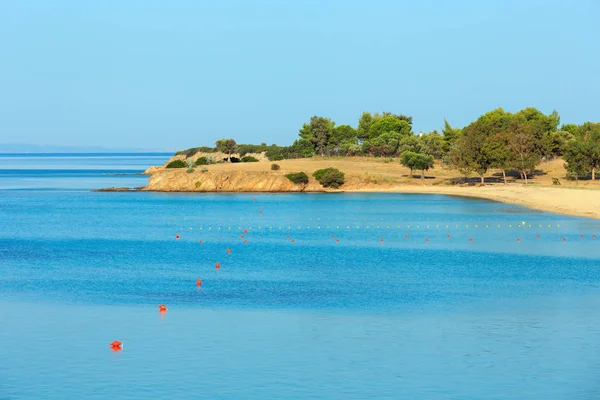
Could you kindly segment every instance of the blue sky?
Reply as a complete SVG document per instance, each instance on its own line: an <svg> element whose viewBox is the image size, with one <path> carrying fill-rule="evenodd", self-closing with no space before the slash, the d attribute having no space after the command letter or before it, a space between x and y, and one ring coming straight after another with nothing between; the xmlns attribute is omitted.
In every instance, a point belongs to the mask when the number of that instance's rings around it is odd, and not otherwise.
<svg viewBox="0 0 600 400"><path fill-rule="evenodd" d="M169 150L211 144L220 137L233 137L239 142L291 144L300 126L313 115L328 116L340 124L355 125L362 111L390 111L414 116L414 131L440 129L444 118L461 127L496 106L513 111L532 105L547 113L557 108L564 122L600 121L600 2L594 1L249 1L143 0L90 2L78 0L21 0L3 3L0 15L0 142L81 146L128 147Z"/></svg>

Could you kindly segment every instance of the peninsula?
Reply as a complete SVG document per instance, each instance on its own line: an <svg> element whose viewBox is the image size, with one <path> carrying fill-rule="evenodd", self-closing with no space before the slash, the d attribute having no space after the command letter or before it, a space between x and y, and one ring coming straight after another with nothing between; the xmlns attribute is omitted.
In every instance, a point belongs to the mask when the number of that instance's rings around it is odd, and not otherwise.
<svg viewBox="0 0 600 400"><path fill-rule="evenodd" d="M199 147L178 152L162 166L151 167L144 173L150 176L145 191L186 192L385 192L441 194L481 198L526 206L534 209L600 219L600 184L595 178L596 169L600 166L600 123L561 124L557 111L546 115L534 108L528 108L513 114L500 109L488 112L464 128L454 128L445 120L442 131L416 135L412 131L412 117L388 113L362 113L356 128L346 125L337 126L329 118L313 117L299 130L299 138L290 146L236 144L234 139L220 139L214 147Z"/></svg>

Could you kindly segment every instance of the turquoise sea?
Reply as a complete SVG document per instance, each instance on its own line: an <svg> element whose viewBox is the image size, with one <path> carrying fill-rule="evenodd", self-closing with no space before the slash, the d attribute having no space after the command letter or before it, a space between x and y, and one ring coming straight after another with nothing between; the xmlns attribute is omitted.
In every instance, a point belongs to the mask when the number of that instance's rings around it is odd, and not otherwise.
<svg viewBox="0 0 600 400"><path fill-rule="evenodd" d="M94 193L90 189L113 186L143 186L148 178L139 174L147 167L165 162L169 154L0 155L0 399L524 399L600 399L600 221L552 214L494 202L433 195L373 194L226 194ZM122 351L112 351L109 344L116 339L123 343ZM165 304L169 311L159 314L158 304Z"/></svg>

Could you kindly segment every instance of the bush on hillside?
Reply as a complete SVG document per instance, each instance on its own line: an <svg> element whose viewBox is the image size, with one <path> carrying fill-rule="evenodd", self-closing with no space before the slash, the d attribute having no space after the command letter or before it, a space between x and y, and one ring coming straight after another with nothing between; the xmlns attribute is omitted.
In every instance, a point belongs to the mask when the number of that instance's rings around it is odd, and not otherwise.
<svg viewBox="0 0 600 400"><path fill-rule="evenodd" d="M209 162L207 158L208 157L202 156L198 158L195 163L197 165L208 165L209 163Z"/></svg>
<svg viewBox="0 0 600 400"><path fill-rule="evenodd" d="M342 186L345 182L345 174L334 167L316 171L313 175L317 180L323 187L332 188L336 189Z"/></svg>
<svg viewBox="0 0 600 400"><path fill-rule="evenodd" d="M271 170L275 171L280 170L280 166L278 164L274 163L272 164L271 165Z"/></svg>
<svg viewBox="0 0 600 400"><path fill-rule="evenodd" d="M185 161L181 160L175 160L167 164L166 168L187 168L187 165Z"/></svg>
<svg viewBox="0 0 600 400"><path fill-rule="evenodd" d="M324 175L328 172L332 170L336 170L337 172L337 169L333 168L330 167L330 168L321 169L317 170L312 174L314 178L318 181L320 181Z"/></svg>
<svg viewBox="0 0 600 400"><path fill-rule="evenodd" d="M195 169L196 165L195 164L192 160L186 160L187 172L188 173L193 173Z"/></svg>
<svg viewBox="0 0 600 400"><path fill-rule="evenodd" d="M252 156L251 156L245 155L247 156L243 156L240 160L240 162L259 162L259 160Z"/></svg>
<svg viewBox="0 0 600 400"><path fill-rule="evenodd" d="M303 172L300 172L296 173L292 173L284 175L289 179L289 180L295 184L304 184L304 185L308 184L309 180L308 176Z"/></svg>

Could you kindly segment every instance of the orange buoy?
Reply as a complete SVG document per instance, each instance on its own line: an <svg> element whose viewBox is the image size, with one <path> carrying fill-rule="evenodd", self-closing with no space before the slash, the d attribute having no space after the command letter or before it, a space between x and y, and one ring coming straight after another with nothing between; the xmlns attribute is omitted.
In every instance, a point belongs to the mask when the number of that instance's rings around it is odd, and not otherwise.
<svg viewBox="0 0 600 400"><path fill-rule="evenodd" d="M220 269L221 266L219 262L216 263L216 268L217 270Z"/></svg>
<svg viewBox="0 0 600 400"><path fill-rule="evenodd" d="M426 237L425 242L428 242L430 240L427 238Z"/></svg>
<svg viewBox="0 0 600 400"><path fill-rule="evenodd" d="M165 312L167 311L167 307L163 304L160 304L158 307L160 312Z"/></svg>
<svg viewBox="0 0 600 400"><path fill-rule="evenodd" d="M122 342L116 340L112 342L111 341L110 346L113 350L118 351L122 349Z"/></svg>
<svg viewBox="0 0 600 400"><path fill-rule="evenodd" d="M228 255L229 254L231 254L231 250L229 247L227 250Z"/></svg>
<svg viewBox="0 0 600 400"><path fill-rule="evenodd" d="M335 238L335 235L333 234L330 236L333 238Z"/></svg>
<svg viewBox="0 0 600 400"><path fill-rule="evenodd" d="M198 242L201 244L204 242L201 240Z"/></svg>
<svg viewBox="0 0 600 400"><path fill-rule="evenodd" d="M285 237L289 239L290 237L290 235L288 235Z"/></svg>
<svg viewBox="0 0 600 400"><path fill-rule="evenodd" d="M580 238L584 238L584 235L582 234L581 233Z"/></svg>
<svg viewBox="0 0 600 400"><path fill-rule="evenodd" d="M449 234L447 234L447 238L450 238L452 236Z"/></svg>
<svg viewBox="0 0 600 400"><path fill-rule="evenodd" d="M253 199L255 202L256 198L256 197L254 197Z"/></svg>
<svg viewBox="0 0 600 400"><path fill-rule="evenodd" d="M264 212L261 210L259 210L259 213L262 214Z"/></svg>
<svg viewBox="0 0 600 400"><path fill-rule="evenodd" d="M596 235L594 234L593 233L592 238L596 238Z"/></svg>
<svg viewBox="0 0 600 400"><path fill-rule="evenodd" d="M336 239L336 243L339 243L339 239Z"/></svg>
<svg viewBox="0 0 600 400"><path fill-rule="evenodd" d="M384 242L384 238L380 238L380 242Z"/></svg>
<svg viewBox="0 0 600 400"><path fill-rule="evenodd" d="M405 236L405 239L408 239L409 235L407 233Z"/></svg>
<svg viewBox="0 0 600 400"><path fill-rule="evenodd" d="M538 238L539 240L540 236L539 233L538 235L537 233L536 238Z"/></svg>
<svg viewBox="0 0 600 400"><path fill-rule="evenodd" d="M471 238L469 238L469 242L472 242L474 240Z"/></svg>
<svg viewBox="0 0 600 400"><path fill-rule="evenodd" d="M244 232L246 234L248 232L247 229L244 229L243 233Z"/></svg>
<svg viewBox="0 0 600 400"><path fill-rule="evenodd" d="M248 240L246 239L245 238L244 243L248 243Z"/></svg>
<svg viewBox="0 0 600 400"><path fill-rule="evenodd" d="M296 241L293 239L291 239L291 242L294 243Z"/></svg>
<svg viewBox="0 0 600 400"><path fill-rule="evenodd" d="M244 235L240 235L240 238L244 238Z"/></svg>
<svg viewBox="0 0 600 400"><path fill-rule="evenodd" d="M196 282L196 286L200 287L202 284L202 282L199 278Z"/></svg>
<svg viewBox="0 0 600 400"><path fill-rule="evenodd" d="M177 233L175 237L177 238L175 239L177 239L181 238L180 237L179 233L178 235Z"/></svg>
<svg viewBox="0 0 600 400"><path fill-rule="evenodd" d="M517 237L516 240L518 242L520 242L520 238Z"/></svg>
<svg viewBox="0 0 600 400"><path fill-rule="evenodd" d="M566 242L566 238L564 236L562 239L563 242Z"/></svg>

